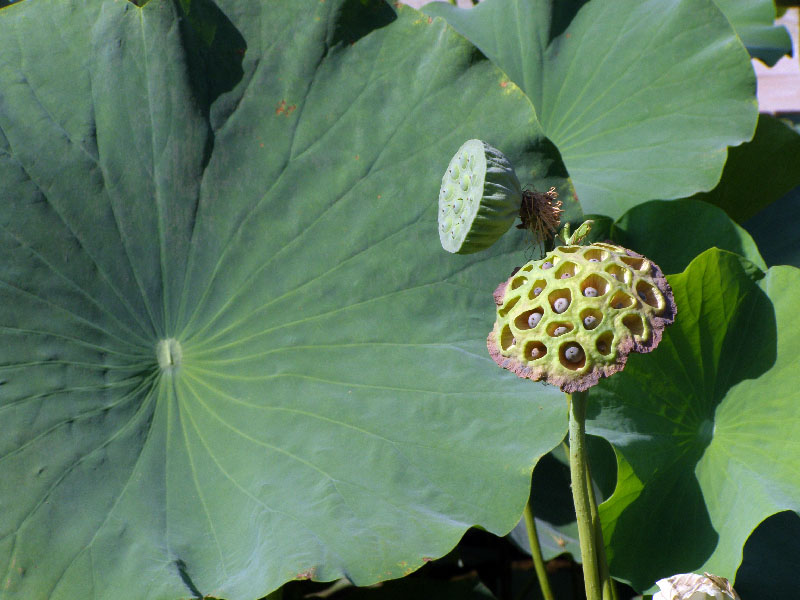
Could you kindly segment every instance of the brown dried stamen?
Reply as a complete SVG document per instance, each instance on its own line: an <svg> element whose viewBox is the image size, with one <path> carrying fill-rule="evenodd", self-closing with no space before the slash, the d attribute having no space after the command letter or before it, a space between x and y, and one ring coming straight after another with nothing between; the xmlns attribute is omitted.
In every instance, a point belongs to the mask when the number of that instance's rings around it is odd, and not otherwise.
<svg viewBox="0 0 800 600"><path fill-rule="evenodd" d="M530 231L533 235L536 243L541 245L554 237L560 223L560 215L563 211L561 208L562 204L554 187L544 193L527 190L523 190L520 211L521 224L516 227Z"/></svg>

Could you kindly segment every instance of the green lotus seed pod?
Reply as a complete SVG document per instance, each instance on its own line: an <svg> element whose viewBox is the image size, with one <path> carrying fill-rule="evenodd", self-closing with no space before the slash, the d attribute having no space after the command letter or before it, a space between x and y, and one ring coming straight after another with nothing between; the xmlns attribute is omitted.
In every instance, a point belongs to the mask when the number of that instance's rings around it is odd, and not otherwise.
<svg viewBox="0 0 800 600"><path fill-rule="evenodd" d="M440 240L444 249L450 252L464 254L476 252L489 247L507 231L519 214L522 197L521 186L509 161L502 153L481 140L473 139L464 143L451 160L443 177L440 189L438 219Z"/></svg>
<svg viewBox="0 0 800 600"><path fill-rule="evenodd" d="M671 289L658 266L643 256L619 246L605 243L595 243L588 246L563 246L555 249L540 260L528 262L497 288L494 295L497 306L496 321L486 343L496 363L524 378L546 381L569 393L584 390L623 368L630 352L649 352L660 343L664 327L674 321L676 309Z"/></svg>

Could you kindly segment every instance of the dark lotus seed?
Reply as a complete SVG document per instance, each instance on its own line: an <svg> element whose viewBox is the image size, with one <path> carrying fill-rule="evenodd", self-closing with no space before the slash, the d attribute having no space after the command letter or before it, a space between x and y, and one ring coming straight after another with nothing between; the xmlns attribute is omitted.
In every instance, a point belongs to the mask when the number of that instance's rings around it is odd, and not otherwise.
<svg viewBox="0 0 800 600"><path fill-rule="evenodd" d="M559 326L553 331L553 335L555 336L559 336L565 333L567 333L568 329L566 326Z"/></svg>
<svg viewBox="0 0 800 600"><path fill-rule="evenodd" d="M530 328L533 328L537 326L542 316L542 314L537 312L533 312L528 318L528 324Z"/></svg>
<svg viewBox="0 0 800 600"><path fill-rule="evenodd" d="M614 306L615 309L620 309L624 306L622 302L617 302Z"/></svg>
<svg viewBox="0 0 800 600"><path fill-rule="evenodd" d="M542 266L541 268L546 270L552 268L553 266L552 262L548 261L546 261Z"/></svg>
<svg viewBox="0 0 800 600"><path fill-rule="evenodd" d="M592 287L586 287L584 291L584 296L589 297L596 297L598 293L596 288Z"/></svg>
<svg viewBox="0 0 800 600"><path fill-rule="evenodd" d="M561 275L561 279L571 278L572 274L568 272L566 272Z"/></svg>
<svg viewBox="0 0 800 600"><path fill-rule="evenodd" d="M647 297L645 293L640 291L638 294L641 299L646 301L647 299Z"/></svg>
<svg viewBox="0 0 800 600"><path fill-rule="evenodd" d="M600 342L597 347L600 352L605 353L606 351L606 345L604 342Z"/></svg>
<svg viewBox="0 0 800 600"><path fill-rule="evenodd" d="M576 346L571 346L566 349L564 354L566 359L570 362L575 363L580 361L582 357L582 351L580 347Z"/></svg>
<svg viewBox="0 0 800 600"><path fill-rule="evenodd" d="M597 320L595 316L591 315L589 315L584 318L583 322L585 326L585 327L590 328L595 324Z"/></svg>
<svg viewBox="0 0 800 600"><path fill-rule="evenodd" d="M539 357L541 352L539 348L535 347L531 349L531 357L533 358L537 358Z"/></svg>
<svg viewBox="0 0 800 600"><path fill-rule="evenodd" d="M556 313L563 313L567 309L569 305L569 301L565 298L559 298L554 301L553 308Z"/></svg>
<svg viewBox="0 0 800 600"><path fill-rule="evenodd" d="M542 289L542 288L538 286L534 288L533 292L535 296L537 296L541 293Z"/></svg>

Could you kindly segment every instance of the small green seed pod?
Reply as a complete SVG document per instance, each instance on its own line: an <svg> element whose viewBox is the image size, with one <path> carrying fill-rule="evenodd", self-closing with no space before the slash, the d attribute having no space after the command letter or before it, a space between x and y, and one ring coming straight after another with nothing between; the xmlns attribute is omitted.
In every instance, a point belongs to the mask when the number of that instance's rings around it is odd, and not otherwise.
<svg viewBox="0 0 800 600"><path fill-rule="evenodd" d="M665 326L675 321L676 309L671 289L658 266L643 256L619 246L596 242L588 246L570 245L556 248L540 260L527 263L498 287L494 294L497 309L495 326L487 341L490 353L497 364L525 378L548 381L569 393L585 390L623 368L630 352L649 352L659 344Z"/></svg>
<svg viewBox="0 0 800 600"><path fill-rule="evenodd" d="M451 160L442 180L439 196L438 224L440 240L444 249L452 253L468 254L488 248L508 230L518 215L522 200L521 186L511 164L501 152L480 140L474 139L464 143Z"/></svg>

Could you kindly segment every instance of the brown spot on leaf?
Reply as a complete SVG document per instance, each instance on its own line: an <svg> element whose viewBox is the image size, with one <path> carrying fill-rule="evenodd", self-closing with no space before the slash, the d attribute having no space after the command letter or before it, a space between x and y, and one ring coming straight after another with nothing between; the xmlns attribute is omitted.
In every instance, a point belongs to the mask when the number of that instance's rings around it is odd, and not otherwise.
<svg viewBox="0 0 800 600"><path fill-rule="evenodd" d="M295 578L297 580L308 580L312 579L315 573L315 567L311 567L297 574Z"/></svg>
<svg viewBox="0 0 800 600"><path fill-rule="evenodd" d="M288 117L296 108L296 104L288 105L287 104L286 100L281 100L281 101L276 109L276 115L280 115L282 114Z"/></svg>

